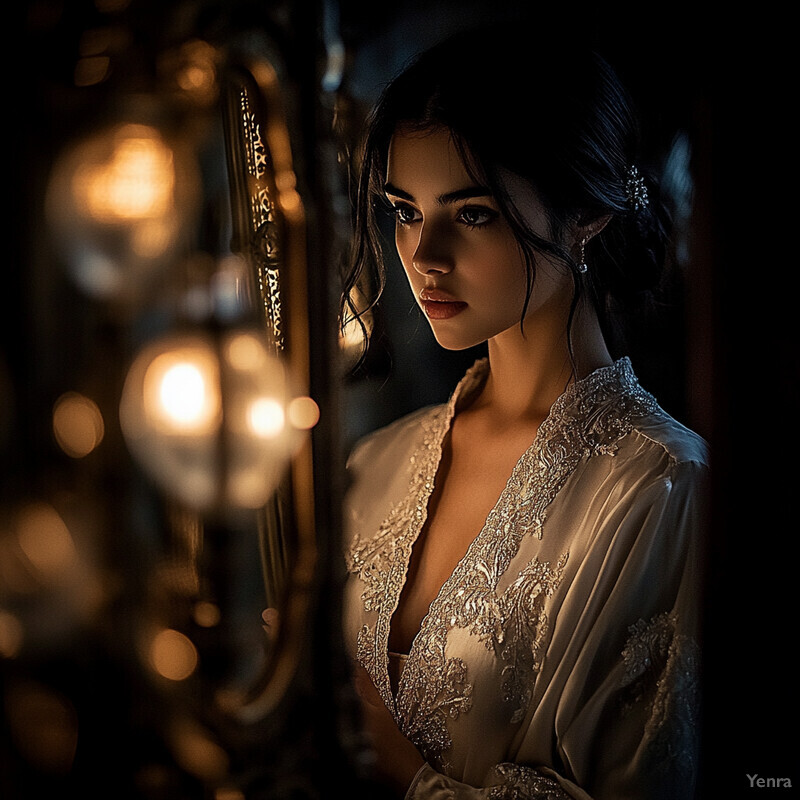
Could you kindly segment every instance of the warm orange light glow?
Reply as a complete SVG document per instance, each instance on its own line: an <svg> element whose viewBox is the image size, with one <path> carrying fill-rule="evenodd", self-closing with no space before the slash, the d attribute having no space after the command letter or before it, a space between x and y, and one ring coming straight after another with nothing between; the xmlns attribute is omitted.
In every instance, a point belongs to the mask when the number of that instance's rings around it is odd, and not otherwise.
<svg viewBox="0 0 800 800"><path fill-rule="evenodd" d="M158 219L140 220L138 225L130 231L130 246L133 253L138 256L145 259L154 259L168 250L175 236L175 230L174 219Z"/></svg>
<svg viewBox="0 0 800 800"><path fill-rule="evenodd" d="M318 405L311 397L298 397L291 401L287 411L290 422L297 430L307 430L313 428L319 420L320 412Z"/></svg>
<svg viewBox="0 0 800 800"><path fill-rule="evenodd" d="M248 408L248 423L253 433L260 438L271 439L281 434L285 426L285 415L284 408L277 399L266 397L262 397L254 400Z"/></svg>
<svg viewBox="0 0 800 800"><path fill-rule="evenodd" d="M144 402L148 416L154 420L168 433L192 435L206 435L218 427L221 408L218 371L218 366L213 354L200 348L187 348L161 354L155 358L147 369L144 379Z"/></svg>
<svg viewBox="0 0 800 800"><path fill-rule="evenodd" d="M229 478L227 486L227 494L234 506L241 508L254 509L261 508L266 502L273 487L265 482L260 475L251 470L246 472L244 470ZM276 469L275 473L283 472Z"/></svg>
<svg viewBox="0 0 800 800"><path fill-rule="evenodd" d="M104 436L104 424L102 415L96 403L83 395L73 392L68 392L61 396L54 405L53 418L53 429L56 440L63 451L72 458L81 458L92 452L101 442Z"/></svg>
<svg viewBox="0 0 800 800"><path fill-rule="evenodd" d="M23 642L24 632L22 624L15 615L0 608L0 658L5 658L9 659L14 658L19 654Z"/></svg>
<svg viewBox="0 0 800 800"><path fill-rule="evenodd" d="M214 800L245 800L245 796L242 791L234 787L220 787L215 790L214 796Z"/></svg>
<svg viewBox="0 0 800 800"><path fill-rule="evenodd" d="M181 53L184 63L177 76L177 82L181 89L194 95L211 96L216 87L216 66L217 50L211 45L200 40L186 43L181 49Z"/></svg>
<svg viewBox="0 0 800 800"><path fill-rule="evenodd" d="M163 629L153 638L150 648L150 660L157 673L170 680L177 681L186 680L195 670L198 663L198 654L194 645L188 637L178 631L171 629Z"/></svg>
<svg viewBox="0 0 800 800"><path fill-rule="evenodd" d="M287 410L292 394L290 377L280 359L272 353L264 331L244 328L232 331L217 342L204 333L172 335L150 344L136 357L127 375L120 404L120 420L127 443L138 460L170 493L179 496L191 510L201 510L224 505L247 508L260 508L277 485L302 440L297 427L287 421Z"/></svg>
<svg viewBox="0 0 800 800"><path fill-rule="evenodd" d="M246 333L234 334L227 344L226 355L231 366L238 370L245 371L253 371L264 367L266 360L266 353L260 340L254 335Z"/></svg>
<svg viewBox="0 0 800 800"><path fill-rule="evenodd" d="M193 615L196 623L201 626L208 628L216 626L221 621L221 613L219 607L214 603L207 601L200 601L194 606Z"/></svg>
<svg viewBox="0 0 800 800"><path fill-rule="evenodd" d="M196 65L190 65L183 70L178 77L179 86L186 91L192 91L207 88L208 84L209 75L207 71Z"/></svg>
<svg viewBox="0 0 800 800"><path fill-rule="evenodd" d="M69 272L80 288L91 295L119 300L125 303L139 300L157 274L169 269L178 248L185 243L181 234L188 233L197 217L200 177L195 155L184 139L162 131L154 124L135 121L144 119L157 121L160 115L157 107L143 116L134 102L130 109L122 110L117 120L66 143L53 165L48 181L45 206L48 228ZM82 59L84 75L75 77L83 84L102 80L102 55L92 55Z"/></svg>
<svg viewBox="0 0 800 800"><path fill-rule="evenodd" d="M179 764L190 773L206 781L215 782L222 780L227 774L229 767L229 759L227 754L221 746L211 739L210 735L200 726L190 721L184 720L173 724L170 734L170 745Z"/></svg>
<svg viewBox="0 0 800 800"><path fill-rule="evenodd" d="M278 196L281 207L285 214L290 216L302 212L302 200L296 188L296 177L294 172L290 169L284 169L277 172L275 176L276 187L278 191Z"/></svg>
<svg viewBox="0 0 800 800"><path fill-rule="evenodd" d="M71 768L76 752L79 731L77 714L69 699L32 680L8 685L4 694L6 714L14 743L27 762L35 768L51 774L66 774Z"/></svg>
<svg viewBox="0 0 800 800"><path fill-rule="evenodd" d="M194 424L204 411L206 391L206 381L201 371L194 363L179 363L169 367L161 379L159 397L163 409L173 421L179 424Z"/></svg>
<svg viewBox="0 0 800 800"><path fill-rule="evenodd" d="M142 125L126 125L116 133L114 147L109 159L102 163L87 163L78 168L73 179L73 190L76 198L94 219L101 221L134 221L162 217L172 212L175 187L175 171L172 151L161 139L157 131Z"/></svg>
<svg viewBox="0 0 800 800"><path fill-rule="evenodd" d="M110 61L109 57L101 55L95 55L82 58L77 62L74 73L74 82L76 86L83 87L95 85L102 82L109 75Z"/></svg>
<svg viewBox="0 0 800 800"><path fill-rule="evenodd" d="M72 537L66 525L55 509L44 503L25 506L19 513L16 526L19 546L31 564L44 579L55 580L69 572L77 564L77 551Z"/></svg>

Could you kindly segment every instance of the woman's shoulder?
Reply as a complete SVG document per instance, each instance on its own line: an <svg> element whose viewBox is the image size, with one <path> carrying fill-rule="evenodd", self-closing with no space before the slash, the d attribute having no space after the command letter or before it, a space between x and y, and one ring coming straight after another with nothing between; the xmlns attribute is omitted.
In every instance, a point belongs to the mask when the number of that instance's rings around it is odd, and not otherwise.
<svg viewBox="0 0 800 800"><path fill-rule="evenodd" d="M623 357L608 366L600 368L576 383L557 401L552 426L557 436L560 425L568 431L576 430L580 446L589 444L595 453L626 453L633 457L634 464L641 465L649 460L659 463L708 465L709 458L708 447L703 437L679 421L660 405L657 398L640 384L629 358Z"/></svg>
<svg viewBox="0 0 800 800"><path fill-rule="evenodd" d="M352 450L347 462L347 489L345 507L346 526L351 534L371 535L378 530L392 507L405 502L414 495L414 486L421 480L421 476L435 469L437 436L448 418L446 404L422 408L403 417L362 437Z"/></svg>
<svg viewBox="0 0 800 800"><path fill-rule="evenodd" d="M655 411L647 414L637 420L633 427L634 434L665 454L672 463L690 465L703 469L708 468L710 459L708 442L701 435L672 416L660 406Z"/></svg>

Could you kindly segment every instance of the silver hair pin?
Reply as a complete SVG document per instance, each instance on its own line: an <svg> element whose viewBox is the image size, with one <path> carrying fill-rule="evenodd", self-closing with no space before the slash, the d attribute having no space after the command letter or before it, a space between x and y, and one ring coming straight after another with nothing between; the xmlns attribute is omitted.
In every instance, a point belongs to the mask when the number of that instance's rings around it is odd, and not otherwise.
<svg viewBox="0 0 800 800"><path fill-rule="evenodd" d="M631 165L627 171L625 185L627 200L633 211L637 212L647 207L649 203L647 188L643 177L635 165Z"/></svg>

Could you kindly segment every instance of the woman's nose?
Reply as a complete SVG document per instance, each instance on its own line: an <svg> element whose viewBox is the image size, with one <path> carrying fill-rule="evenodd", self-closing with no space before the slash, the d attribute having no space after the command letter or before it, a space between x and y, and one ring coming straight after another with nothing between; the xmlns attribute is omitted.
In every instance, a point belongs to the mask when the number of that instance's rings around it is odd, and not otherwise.
<svg viewBox="0 0 800 800"><path fill-rule="evenodd" d="M412 258L412 265L419 274L442 273L448 273L453 269L454 263L452 248L447 233L430 224L422 224L419 239Z"/></svg>

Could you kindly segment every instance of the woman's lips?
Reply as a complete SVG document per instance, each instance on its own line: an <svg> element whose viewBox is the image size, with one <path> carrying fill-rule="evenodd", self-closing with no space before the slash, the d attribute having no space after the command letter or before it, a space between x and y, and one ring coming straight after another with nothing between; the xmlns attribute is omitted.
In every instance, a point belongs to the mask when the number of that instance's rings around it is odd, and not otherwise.
<svg viewBox="0 0 800 800"><path fill-rule="evenodd" d="M420 292L420 303L428 318L434 320L440 320L452 318L466 309L468 304L457 300L441 290L425 288Z"/></svg>

